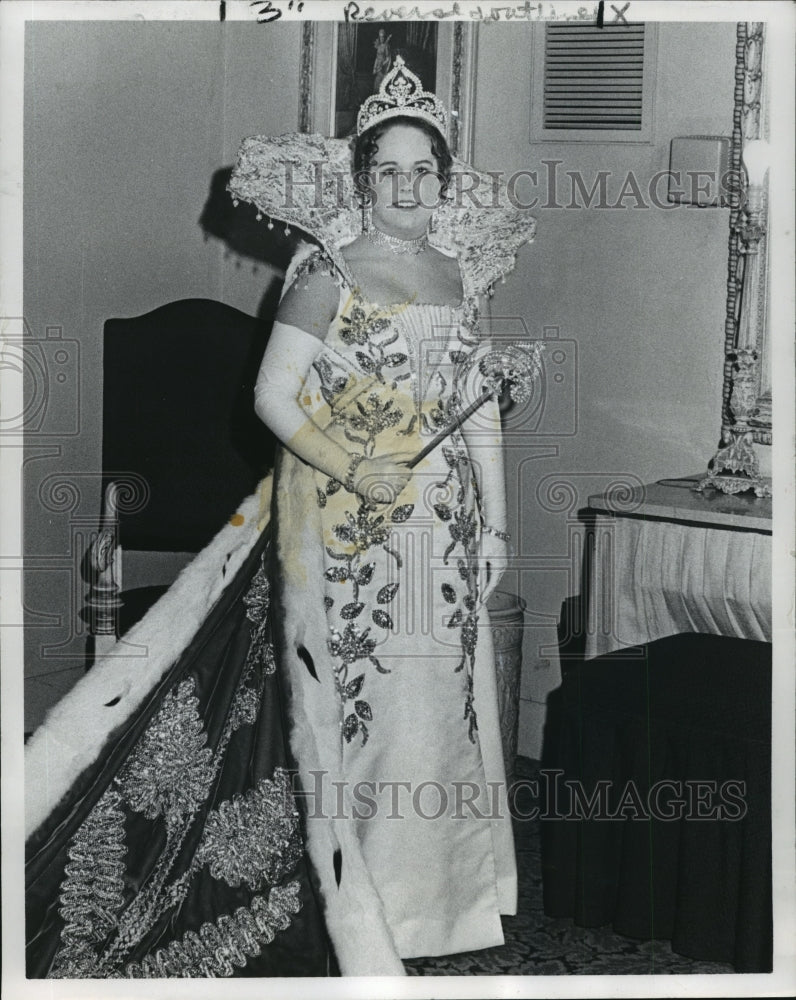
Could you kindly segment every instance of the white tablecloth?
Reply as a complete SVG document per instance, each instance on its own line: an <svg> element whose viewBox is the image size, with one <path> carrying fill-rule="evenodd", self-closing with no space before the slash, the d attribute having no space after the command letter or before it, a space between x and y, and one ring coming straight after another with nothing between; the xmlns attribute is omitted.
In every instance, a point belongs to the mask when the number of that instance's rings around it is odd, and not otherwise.
<svg viewBox="0 0 796 1000"><path fill-rule="evenodd" d="M706 633L771 642L771 536L760 532L730 530L671 522L598 515L595 520L595 550L591 569L589 611L586 644L586 659L680 633Z"/></svg>

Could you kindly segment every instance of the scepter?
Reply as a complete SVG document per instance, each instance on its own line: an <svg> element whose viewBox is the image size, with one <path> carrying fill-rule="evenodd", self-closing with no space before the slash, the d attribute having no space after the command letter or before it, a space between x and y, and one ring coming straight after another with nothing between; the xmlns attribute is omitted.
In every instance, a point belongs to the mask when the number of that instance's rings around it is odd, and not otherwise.
<svg viewBox="0 0 796 1000"><path fill-rule="evenodd" d="M534 382L541 374L541 355L544 345L535 341L532 346L512 344L491 351L478 362L478 369L484 378L481 395L456 416L453 421L435 435L407 464L409 468L414 468L436 447L489 400L497 398L507 389L513 402L522 403L530 399Z"/></svg>

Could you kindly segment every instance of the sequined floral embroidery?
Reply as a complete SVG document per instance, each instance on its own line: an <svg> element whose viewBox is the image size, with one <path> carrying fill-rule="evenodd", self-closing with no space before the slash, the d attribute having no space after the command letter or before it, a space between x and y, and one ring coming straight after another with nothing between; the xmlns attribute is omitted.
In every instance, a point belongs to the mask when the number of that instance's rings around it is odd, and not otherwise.
<svg viewBox="0 0 796 1000"><path fill-rule="evenodd" d="M231 915L222 915L214 922L205 922L196 933L192 931L139 962L127 964L123 974L128 978L150 978L231 977L237 968L243 968L250 957L257 956L265 946L273 941L278 931L287 929L293 916L299 912L301 907L299 882L292 882L283 887L275 886L270 890L267 900L262 896L254 897L250 907L240 907Z"/></svg>
<svg viewBox="0 0 796 1000"><path fill-rule="evenodd" d="M321 394L329 408L330 419L366 458L395 448L396 437L433 432L450 422L461 406L459 381L476 341L477 305L466 295L462 310L467 322L447 322L444 316L439 326L448 333L441 347L405 306L373 307L366 303L356 288L337 322L338 343L350 348L348 354L333 342L315 363ZM365 745L376 722L369 697L369 664L379 673L389 673L380 658L378 647L395 627L391 606L400 586L389 570L387 581L376 578L375 569L401 570L401 555L391 547L394 527L411 519L415 504L400 503L392 509L357 498L355 505L334 507L340 514L328 522L333 541L326 544L327 557L325 606L329 628L328 646L341 705L341 729L344 742ZM472 671L475 653L477 589L477 561L474 553L478 519L466 499L465 480L473 476L460 435L454 434L455 447L444 446L451 481L457 488L456 501L444 509L450 542L445 553L445 563L454 551L461 552L469 567L463 595L457 595L450 584L455 609L449 625L460 630L462 656L457 671L465 669L465 712L471 740L475 741L476 720L472 700ZM324 509L341 486L334 479L317 484L317 504ZM442 356L454 371L449 378L437 367L426 385L424 373ZM411 379L411 392L399 394L399 383Z"/></svg>
<svg viewBox="0 0 796 1000"><path fill-rule="evenodd" d="M394 317L402 311L403 306L375 307L366 304L356 288L339 320L339 336L344 345L361 348L354 351L354 357L361 372L382 384L389 383L394 388L402 381L411 378L411 371L405 370L409 356L402 351L389 350L399 340L399 333L393 329Z"/></svg>
<svg viewBox="0 0 796 1000"><path fill-rule="evenodd" d="M208 802L235 729L256 718L263 695L264 677L271 669L269 595L264 559L243 599L252 632L249 650L223 729L210 749L193 677L182 680L165 697L114 781L71 838L58 904L64 924L50 976L61 978L89 977L140 976L230 975L272 940L277 931L286 928L301 906L299 882L273 887L267 897L254 897L251 904L200 928L137 962L125 964L128 956L165 914L178 912L198 872L206 865L212 878L256 890L281 881L294 871L303 854L297 811L287 771L280 767L250 790L219 804L201 821L201 807ZM134 811L153 823L164 819L166 838L146 879L131 896L125 879L126 817ZM198 847L180 876L172 873L189 832L198 821L204 822Z"/></svg>
<svg viewBox="0 0 796 1000"><path fill-rule="evenodd" d="M389 516L376 512L376 506L361 498L355 516L349 511L345 512L345 522L336 524L333 530L338 539L350 547L340 551L327 546L327 554L340 564L327 568L325 575L328 582L350 586L350 592L336 614L346 622L343 630L331 625L328 648L335 661L335 682L343 708L342 733L348 744L358 735L363 746L369 738L368 724L374 720L370 704L360 697L365 680L365 673L349 677L349 667L362 660L368 661L381 673L390 673L374 654L379 640L371 632L373 625L388 632L394 627L388 608L399 590L399 582L392 582L382 585L375 594L375 605L372 595L367 603L361 599L360 589L372 586L376 561L368 556L374 547L380 547L400 569L401 556L388 545L392 524L402 523L408 520L414 509L413 503L394 506ZM366 610L366 605L370 610L370 624L363 626L355 623Z"/></svg>
<svg viewBox="0 0 796 1000"><path fill-rule="evenodd" d="M367 345L373 336L382 332L389 327L389 320L381 310L366 310L358 299L353 299L354 303L346 314L341 317L340 339L346 344L363 346Z"/></svg>
<svg viewBox="0 0 796 1000"><path fill-rule="evenodd" d="M181 815L191 813L204 799L213 776L212 752L206 745L207 739L199 712L199 703L194 693L195 683L192 678L182 681L177 688L166 696L161 707L117 777L117 783L132 808L151 820L163 814L169 824L176 823Z"/></svg>
<svg viewBox="0 0 796 1000"><path fill-rule="evenodd" d="M97 958L97 949L113 928L124 901L123 897L126 848L124 842L124 813L121 806L121 795L112 788L105 793L74 835L68 848L68 858L60 895L59 911L64 923L60 945L50 973L51 978L83 978L93 976Z"/></svg>
<svg viewBox="0 0 796 1000"><path fill-rule="evenodd" d="M275 673L276 665L271 629L270 612L270 585L264 556L243 600L251 630L251 637L242 679L233 703L230 719L231 729L237 729L244 725L251 724L256 720L263 695L265 676Z"/></svg>
<svg viewBox="0 0 796 1000"><path fill-rule="evenodd" d="M473 680L478 623L478 562L475 550L478 533L475 513L464 506L464 479L469 478L477 495L477 489L468 457L464 451L448 445L442 449L448 468L447 478L437 486L443 494L453 494L454 504L438 503L433 506L436 516L446 524L451 540L442 557L446 563L457 547L462 554L457 558L458 577L463 586L461 595L449 581L440 585L444 601L451 605L459 605L448 620L448 627L459 630L462 655L455 672L465 672L465 698L463 719L468 722L468 735L471 742L476 742L477 718L474 706Z"/></svg>
<svg viewBox="0 0 796 1000"><path fill-rule="evenodd" d="M389 631L394 627L388 606L399 588L375 580L374 572L382 557L374 551L379 548L398 566L401 556L390 548L391 526L409 518L414 505L402 504L391 510L359 498L347 509L340 509L340 520L330 526L334 541L325 547L331 563L324 573L329 591L324 599L329 621L328 649L333 659L335 683L342 706L341 731L347 744L356 738L365 745L374 715L366 694L366 673L356 666L369 663L380 673L389 673L376 656L380 630ZM331 352L316 361L315 369L320 379L321 393L330 408L331 422L341 427L345 438L357 447L359 453L370 458L376 451L380 436L396 431L406 416L394 393L399 383L412 377L407 353L392 349L400 336L393 326L393 308L368 307L355 290L338 322L339 341L352 348L358 371L347 371L343 359ZM341 487L336 480L330 479L316 491L319 506L324 508ZM357 395L358 385L367 387Z"/></svg>
<svg viewBox="0 0 796 1000"><path fill-rule="evenodd" d="M222 804L208 815L197 855L198 863L207 864L213 877L235 887L244 882L250 889L260 889L265 884L273 884L280 881L295 868L301 858L303 849L299 829L299 819L290 784L289 772L277 767L272 780L263 779L243 796L238 795Z"/></svg>
<svg viewBox="0 0 796 1000"><path fill-rule="evenodd" d="M246 616L251 625L251 640L246 662L246 668L258 663L262 666L264 675L274 674L276 667L273 645L271 639L270 612L270 585L264 556L259 568L252 580L249 588L242 601L247 608Z"/></svg>
<svg viewBox="0 0 796 1000"><path fill-rule="evenodd" d="M356 412L347 419L346 437L351 441L361 444L365 455L369 457L373 455L376 438L382 431L392 428L399 424L403 416L403 412L391 398L382 403L377 394L371 393L364 402L356 401Z"/></svg>

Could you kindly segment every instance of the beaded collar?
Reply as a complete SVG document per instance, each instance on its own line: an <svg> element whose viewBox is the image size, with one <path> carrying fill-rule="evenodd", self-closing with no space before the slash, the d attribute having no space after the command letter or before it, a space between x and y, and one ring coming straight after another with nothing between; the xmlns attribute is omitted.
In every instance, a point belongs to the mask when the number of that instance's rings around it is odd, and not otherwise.
<svg viewBox="0 0 796 1000"><path fill-rule="evenodd" d="M352 147L347 139L329 139L317 134L293 133L275 137L253 136L243 140L228 187L236 205L239 199L256 205L259 214L302 229L332 254L362 233L361 215L352 178ZM470 197L449 198L435 211L433 232L428 233L429 244L449 256L457 256L472 281L471 289L477 294L490 293L493 285L515 267L517 249L534 238L535 220L528 212L510 206L504 184L454 158L450 190L469 192L475 188L490 193L484 204Z"/></svg>

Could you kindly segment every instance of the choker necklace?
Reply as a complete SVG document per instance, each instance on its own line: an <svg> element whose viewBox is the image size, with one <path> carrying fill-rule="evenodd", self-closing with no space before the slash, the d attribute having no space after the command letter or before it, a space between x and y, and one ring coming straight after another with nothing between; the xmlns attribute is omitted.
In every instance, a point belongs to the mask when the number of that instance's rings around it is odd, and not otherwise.
<svg viewBox="0 0 796 1000"><path fill-rule="evenodd" d="M428 245L428 237L426 233L414 239L403 239L389 235L371 225L366 232L367 237L373 242L386 247L396 254L411 254L416 255L425 251Z"/></svg>

